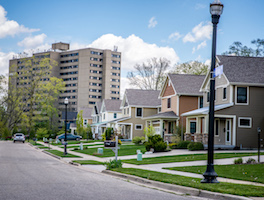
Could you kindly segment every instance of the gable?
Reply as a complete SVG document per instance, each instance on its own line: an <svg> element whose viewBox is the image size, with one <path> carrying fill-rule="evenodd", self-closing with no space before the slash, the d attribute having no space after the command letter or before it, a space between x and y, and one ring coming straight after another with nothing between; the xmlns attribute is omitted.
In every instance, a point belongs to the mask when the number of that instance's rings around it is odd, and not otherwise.
<svg viewBox="0 0 264 200"><path fill-rule="evenodd" d="M175 94L175 92L173 88L172 84L169 84L169 81L167 81L164 92L162 96L163 97L170 96Z"/></svg>

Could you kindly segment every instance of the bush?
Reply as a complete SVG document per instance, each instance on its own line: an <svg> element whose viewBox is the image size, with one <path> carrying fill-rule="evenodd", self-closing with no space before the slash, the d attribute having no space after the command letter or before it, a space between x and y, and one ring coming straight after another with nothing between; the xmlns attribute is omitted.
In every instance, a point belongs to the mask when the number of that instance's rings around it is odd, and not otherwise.
<svg viewBox="0 0 264 200"><path fill-rule="evenodd" d="M243 163L243 159L241 158L236 159L234 160L234 164L242 164Z"/></svg>
<svg viewBox="0 0 264 200"><path fill-rule="evenodd" d="M252 158L250 158L245 162L248 164L255 164L256 162L256 160Z"/></svg>
<svg viewBox="0 0 264 200"><path fill-rule="evenodd" d="M113 129L114 128L108 127L105 132L105 134L106 140L110 140L114 132Z"/></svg>
<svg viewBox="0 0 264 200"><path fill-rule="evenodd" d="M179 142L179 144L177 146L178 149L187 149L187 145L188 147L189 143L192 143L189 141L183 141Z"/></svg>
<svg viewBox="0 0 264 200"><path fill-rule="evenodd" d="M154 149L154 152L158 152L165 151L167 147L167 145L163 140L160 135L152 135L154 136L149 136L148 138L148 142L145 142L144 144L146 148L147 152L148 151L152 148Z"/></svg>
<svg viewBox="0 0 264 200"><path fill-rule="evenodd" d="M132 141L134 144L141 144L144 139L145 141L145 137L141 137L137 136L133 138Z"/></svg>
<svg viewBox="0 0 264 200"><path fill-rule="evenodd" d="M144 133L146 137L149 137L154 136L155 132L155 130L153 126L151 124L149 127L145 127L144 129Z"/></svg>
<svg viewBox="0 0 264 200"><path fill-rule="evenodd" d="M187 147L188 149L188 150L192 151L199 150L204 150L204 147L202 143L200 142L192 142L190 143L189 143Z"/></svg>
<svg viewBox="0 0 264 200"><path fill-rule="evenodd" d="M171 149L177 149L177 145L179 144L176 143L170 143L169 146Z"/></svg>
<svg viewBox="0 0 264 200"><path fill-rule="evenodd" d="M118 161L114 160L110 160L109 162L105 162L104 165L105 165L107 170L109 170L115 168L122 168L122 164L121 160L116 160Z"/></svg>

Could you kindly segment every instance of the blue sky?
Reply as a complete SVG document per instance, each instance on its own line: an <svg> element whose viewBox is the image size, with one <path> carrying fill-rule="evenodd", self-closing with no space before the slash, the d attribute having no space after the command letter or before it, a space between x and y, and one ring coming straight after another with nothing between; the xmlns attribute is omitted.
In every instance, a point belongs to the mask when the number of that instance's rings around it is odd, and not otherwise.
<svg viewBox="0 0 264 200"><path fill-rule="evenodd" d="M50 48L52 42L70 42L72 49L90 47L113 49L114 44L118 46L118 50L122 52L122 76L125 83L126 71L133 69L134 64L143 62L152 57L166 57L170 60L172 65L193 60L208 62L211 56L211 34L212 28L209 7L213 0L108 0L93 1L89 0L47 0L43 1L29 0L0 0L0 74L8 73L8 61L15 53L36 51ZM248 46L253 39L263 38L264 30L264 0L220 0L224 5L224 10L218 26L217 54L223 53L235 41L239 41Z"/></svg>

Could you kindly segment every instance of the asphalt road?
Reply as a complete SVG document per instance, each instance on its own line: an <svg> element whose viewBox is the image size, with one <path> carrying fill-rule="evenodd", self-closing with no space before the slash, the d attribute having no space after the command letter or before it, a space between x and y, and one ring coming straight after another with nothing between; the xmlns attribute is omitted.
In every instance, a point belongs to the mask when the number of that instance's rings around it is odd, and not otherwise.
<svg viewBox="0 0 264 200"><path fill-rule="evenodd" d="M185 197L157 190L139 186L129 182L114 178L110 176L89 171L66 164L52 157L41 152L26 144L0 141L0 200L40 200L44 199L57 200L63 199L64 200L77 200L81 199L98 200L110 200L114 199L131 200L164 200L166 199L189 200L193 197Z"/></svg>

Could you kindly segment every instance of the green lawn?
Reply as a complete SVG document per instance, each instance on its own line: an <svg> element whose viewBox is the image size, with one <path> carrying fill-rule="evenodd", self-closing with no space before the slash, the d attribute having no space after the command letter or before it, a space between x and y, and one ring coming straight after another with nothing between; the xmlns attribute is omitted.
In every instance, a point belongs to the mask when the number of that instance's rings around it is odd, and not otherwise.
<svg viewBox="0 0 264 200"><path fill-rule="evenodd" d="M78 163L82 165L102 165L105 163L93 160L75 160L71 162L73 162Z"/></svg>
<svg viewBox="0 0 264 200"><path fill-rule="evenodd" d="M88 146L86 147L92 146L105 145L103 144L89 144L87 145L83 145L83 147L85 147ZM80 146L81 145L76 146L78 145L70 146L67 145L67 148L79 148ZM64 148L64 146L59 147L62 148Z"/></svg>
<svg viewBox="0 0 264 200"><path fill-rule="evenodd" d="M57 150L45 150L48 152L61 157L81 157L79 156L73 155L68 153L66 156L63 154L65 153Z"/></svg>
<svg viewBox="0 0 264 200"><path fill-rule="evenodd" d="M67 141L68 144L74 144L87 143L102 142L101 140L87 140L89 141L86 140L84 141ZM61 143L55 144L57 143L53 142L52 145L57 145L55 146L59 145L63 145Z"/></svg>
<svg viewBox="0 0 264 200"><path fill-rule="evenodd" d="M185 155L166 156L161 157L145 158L142 159L142 161L138 161L135 159L126 160L122 160L122 162L139 165L148 164L166 163L177 162L195 161L202 160L207 160L207 154L187 154ZM257 153L215 153L214 155L214 159L218 159L229 158L237 157L252 156L257 155ZM264 152L261 152L261 155L264 155Z"/></svg>
<svg viewBox="0 0 264 200"><path fill-rule="evenodd" d="M215 165L214 168L219 177L229 178L234 179L263 183L264 183L264 164L243 164L241 165ZM165 168L167 169L179 171L183 171L195 173L199 174L203 174L206 170L206 166L190 166L188 167L181 167Z"/></svg>
<svg viewBox="0 0 264 200"><path fill-rule="evenodd" d="M49 147L43 146L38 146L39 149L49 149Z"/></svg>
<svg viewBox="0 0 264 200"><path fill-rule="evenodd" d="M43 145L34 141L30 141L30 145L31 144L35 146L43 146Z"/></svg>
<svg viewBox="0 0 264 200"><path fill-rule="evenodd" d="M112 170L114 171L123 173L137 176L151 180L163 182L173 184L185 186L215 192L225 193L230 194L243 196L247 196L264 197L264 187L259 186L247 185L238 184L226 183L210 184L200 183L201 179L181 176L151 171L131 168L117 168Z"/></svg>
<svg viewBox="0 0 264 200"><path fill-rule="evenodd" d="M136 155L136 150L140 149L142 153L146 152L145 146L143 145L119 145L120 149L118 151L118 156L132 155ZM111 157L115 156L114 152L110 149L103 149L103 155L96 155L94 156L101 157ZM76 150L74 151L86 154L93 155L93 153L97 153L97 149L99 148L87 148L89 149L80 150Z"/></svg>

